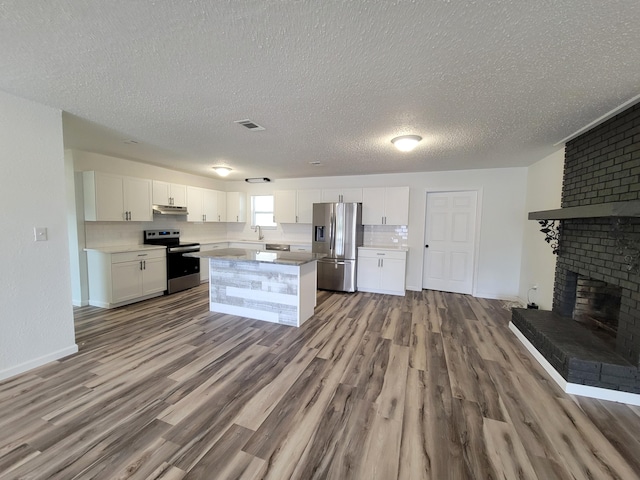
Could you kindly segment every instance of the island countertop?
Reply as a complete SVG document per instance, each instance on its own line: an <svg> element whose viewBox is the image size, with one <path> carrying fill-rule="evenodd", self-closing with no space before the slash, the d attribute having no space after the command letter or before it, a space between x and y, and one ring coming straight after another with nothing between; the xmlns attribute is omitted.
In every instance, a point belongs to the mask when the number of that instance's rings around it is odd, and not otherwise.
<svg viewBox="0 0 640 480"><path fill-rule="evenodd" d="M204 251L183 254L186 256L200 258L210 258L236 260L275 264L299 266L325 257L327 254L321 254L305 252L266 251L236 248L221 249Z"/></svg>

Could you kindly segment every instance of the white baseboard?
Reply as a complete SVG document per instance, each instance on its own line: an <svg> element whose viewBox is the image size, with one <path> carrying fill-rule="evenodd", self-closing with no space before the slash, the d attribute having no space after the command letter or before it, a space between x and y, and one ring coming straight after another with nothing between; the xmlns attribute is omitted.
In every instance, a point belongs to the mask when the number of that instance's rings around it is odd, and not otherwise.
<svg viewBox="0 0 640 480"><path fill-rule="evenodd" d="M78 352L78 346L74 344L68 347L51 353L28 361L20 364L0 371L0 381L28 371L48 363L59 359Z"/></svg>
<svg viewBox="0 0 640 480"><path fill-rule="evenodd" d="M509 327L520 341L542 367L560 387L565 393L583 396L593 398L640 406L640 394L636 394L614 390L572 383L567 382L543 356L537 350L511 321Z"/></svg>
<svg viewBox="0 0 640 480"><path fill-rule="evenodd" d="M507 295L494 293L475 292L474 297L480 298L500 300L512 302L516 302L520 303L520 300L518 296Z"/></svg>

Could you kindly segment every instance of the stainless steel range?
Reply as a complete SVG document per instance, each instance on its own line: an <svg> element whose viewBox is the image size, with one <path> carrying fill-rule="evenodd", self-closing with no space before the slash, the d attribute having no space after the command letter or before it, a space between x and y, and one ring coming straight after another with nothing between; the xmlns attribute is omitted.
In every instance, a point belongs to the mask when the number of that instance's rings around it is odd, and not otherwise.
<svg viewBox="0 0 640 480"><path fill-rule="evenodd" d="M180 231L176 229L170 229L166 230L144 230L144 244L163 245L167 247L167 293L170 294L200 285L200 263L198 258L183 257L184 253L200 252L200 243L184 243L180 242Z"/></svg>

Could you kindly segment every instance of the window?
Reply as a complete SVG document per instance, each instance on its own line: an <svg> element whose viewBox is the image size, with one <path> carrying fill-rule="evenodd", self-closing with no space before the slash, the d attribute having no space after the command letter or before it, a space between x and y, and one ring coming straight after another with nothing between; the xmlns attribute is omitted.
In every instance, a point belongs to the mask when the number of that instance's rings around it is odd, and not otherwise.
<svg viewBox="0 0 640 480"><path fill-rule="evenodd" d="M274 199L273 195L263 195L261 196L251 196L251 225L254 226L258 225L262 227L274 228L278 225L274 221Z"/></svg>

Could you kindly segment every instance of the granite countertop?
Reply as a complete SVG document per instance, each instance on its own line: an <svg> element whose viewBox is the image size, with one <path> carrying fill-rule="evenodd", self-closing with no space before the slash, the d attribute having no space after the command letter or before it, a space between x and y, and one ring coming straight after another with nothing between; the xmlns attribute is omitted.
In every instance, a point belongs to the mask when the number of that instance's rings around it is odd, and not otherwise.
<svg viewBox="0 0 640 480"><path fill-rule="evenodd" d="M196 252L183 255L186 256L201 258L212 258L236 260L299 266L325 257L327 254L317 254L305 252L289 252L261 251L248 249L234 248L222 249Z"/></svg>
<svg viewBox="0 0 640 480"><path fill-rule="evenodd" d="M108 246L100 247L84 248L84 251L98 251L98 252L111 254L116 253L122 253L139 251L154 250L165 250L166 246L161 245L139 244L137 245Z"/></svg>

